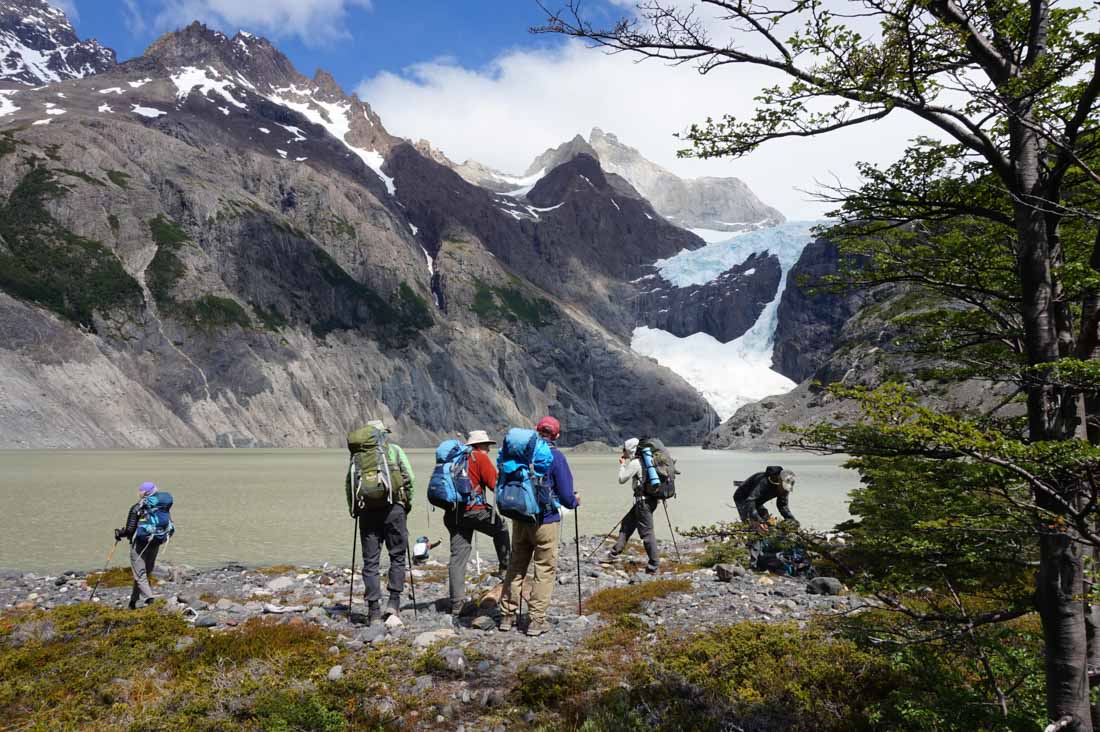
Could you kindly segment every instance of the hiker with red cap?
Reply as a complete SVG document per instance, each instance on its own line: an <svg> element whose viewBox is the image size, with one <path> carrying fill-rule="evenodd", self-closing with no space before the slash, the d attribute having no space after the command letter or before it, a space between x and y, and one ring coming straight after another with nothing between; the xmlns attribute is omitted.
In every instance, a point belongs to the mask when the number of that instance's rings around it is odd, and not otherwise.
<svg viewBox="0 0 1100 732"><path fill-rule="evenodd" d="M496 444L484 430L473 430L464 444L468 447L467 471L470 487L470 496L466 504L453 511L445 511L443 521L450 535L449 584L452 616L460 616L466 605L466 571L472 551L472 544L475 531L484 534L493 540L499 567L499 576L503 577L509 564L510 544L508 529L500 515L487 502L486 489L495 490L498 476L496 467L489 454L490 448Z"/></svg>
<svg viewBox="0 0 1100 732"><path fill-rule="evenodd" d="M134 580L129 605L129 609L135 609L140 599L142 606L153 602L155 598L149 579L152 574L160 547L170 539L175 530L169 515L174 501L169 493L160 491L153 482L145 482L139 487L138 500L129 510L124 528L114 530L115 543L126 537L130 542L130 562Z"/></svg>
<svg viewBox="0 0 1100 732"><path fill-rule="evenodd" d="M527 635L538 636L550 630L546 615L555 582L561 517L559 507L577 509L581 497L574 492L572 475L566 458L555 445L561 434L561 426L557 419L546 415L536 425L537 436L549 444L552 461L540 480L540 511L533 522L513 521L512 544L512 555L504 581L500 605L502 614L499 630L508 631L515 625L519 599L530 564L534 563L534 568L530 593Z"/></svg>

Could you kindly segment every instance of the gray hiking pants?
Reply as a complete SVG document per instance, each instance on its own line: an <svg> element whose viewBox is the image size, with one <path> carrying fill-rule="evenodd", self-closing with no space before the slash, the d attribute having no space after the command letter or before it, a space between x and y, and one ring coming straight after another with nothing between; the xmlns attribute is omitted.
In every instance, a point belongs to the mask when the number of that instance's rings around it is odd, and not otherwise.
<svg viewBox="0 0 1100 732"><path fill-rule="evenodd" d="M458 602L465 599L465 582L466 570L473 550L472 543L475 530L492 538L496 553L498 565L502 572L507 570L511 551L511 547L508 530L502 518L492 509L486 508L477 510L460 512L448 511L444 514L444 523L450 533L449 584L451 602Z"/></svg>
<svg viewBox="0 0 1100 732"><path fill-rule="evenodd" d="M129 605L133 607L137 606L139 601L143 604L153 599L154 595L149 579L153 571L161 542L136 540L131 543L130 550L130 562L134 580Z"/></svg>
<svg viewBox="0 0 1100 732"><path fill-rule="evenodd" d="M390 560L388 575L388 591L390 595L399 597L403 591L405 581L407 544L406 509L402 504L395 504L386 509L365 512L358 518L363 557L363 578L366 589L365 594L368 603L378 603L382 597L380 585L380 562L382 545L385 544Z"/></svg>
<svg viewBox="0 0 1100 732"><path fill-rule="evenodd" d="M651 566L656 567L659 562L659 551L654 528L654 514L660 499L638 497L630 510L623 518L618 539L613 547L612 551L617 554L622 552L636 530L642 539Z"/></svg>

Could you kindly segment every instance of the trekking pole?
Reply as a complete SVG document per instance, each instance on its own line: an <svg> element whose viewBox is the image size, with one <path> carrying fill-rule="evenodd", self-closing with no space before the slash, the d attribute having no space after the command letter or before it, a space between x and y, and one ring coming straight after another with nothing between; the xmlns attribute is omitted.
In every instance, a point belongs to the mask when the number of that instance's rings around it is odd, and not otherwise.
<svg viewBox="0 0 1100 732"><path fill-rule="evenodd" d="M596 547L585 559L586 562L593 557L606 541L606 539L620 527L626 517L624 516L609 532L605 533Z"/></svg>
<svg viewBox="0 0 1100 732"><path fill-rule="evenodd" d="M99 585L106 573L113 557L113 555L120 541L116 539L116 540L109 552L107 558L103 571L98 576L90 596L89 598L89 602L93 601Z"/></svg>
<svg viewBox="0 0 1100 732"><path fill-rule="evenodd" d="M666 513L666 517L676 552L678 562L682 562L680 552L676 538L675 532L673 529L667 508L667 500L662 499L662 504Z"/></svg>
<svg viewBox="0 0 1100 732"><path fill-rule="evenodd" d="M583 615L582 608L581 571L580 551L579 540L579 505L574 509L575 539L575 548L577 563L577 587L578 609L578 616Z"/></svg>
<svg viewBox="0 0 1100 732"><path fill-rule="evenodd" d="M352 611L353 607L355 567L357 542L359 535L359 515L355 517L353 541L353 551L351 563L351 575L349 585L349 596L348 619L352 623Z"/></svg>
<svg viewBox="0 0 1100 732"><path fill-rule="evenodd" d="M415 582L411 551L408 541L406 541L407 554L409 562L409 576L411 593L413 602L414 618L418 618L418 611L415 590Z"/></svg>

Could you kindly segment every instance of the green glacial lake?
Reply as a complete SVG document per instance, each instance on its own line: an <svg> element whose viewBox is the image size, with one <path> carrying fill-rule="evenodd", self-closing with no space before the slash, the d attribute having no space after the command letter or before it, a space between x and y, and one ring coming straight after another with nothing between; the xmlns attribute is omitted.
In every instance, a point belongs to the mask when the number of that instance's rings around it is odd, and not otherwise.
<svg viewBox="0 0 1100 732"><path fill-rule="evenodd" d="M152 480L175 496L173 515L179 533L160 555L169 563L208 567L235 561L248 565L348 563L354 525L346 510L342 484L347 458L344 450L54 450L0 451L0 570L49 572L100 567L112 542L112 529L122 525L141 481ZM673 451L679 463L678 497L668 503L673 525L683 528L737 517L732 505L732 483L769 464L781 464L797 472L800 480L792 497L792 510L804 524L824 530L847 518L847 493L859 483L856 474L838 467L844 459L795 453L726 452L679 447ZM617 455L568 455L582 499L580 533L596 535L613 527L631 503L630 487L616 484ZM433 463L432 450L409 450L416 477L416 500L410 520L410 534L445 540L432 557L445 558L448 545L440 511L432 509L422 497ZM657 525L660 538L668 538L669 529L662 514ZM491 558L491 545L483 540L478 544L483 558ZM118 551L113 564L123 566L124 552ZM573 519L570 515L564 529L571 537Z"/></svg>

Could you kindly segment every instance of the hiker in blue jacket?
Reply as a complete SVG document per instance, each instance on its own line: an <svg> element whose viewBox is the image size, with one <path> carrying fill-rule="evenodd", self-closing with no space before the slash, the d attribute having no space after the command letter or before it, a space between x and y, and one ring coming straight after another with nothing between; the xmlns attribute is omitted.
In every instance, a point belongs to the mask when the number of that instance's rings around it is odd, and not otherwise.
<svg viewBox="0 0 1100 732"><path fill-rule="evenodd" d="M565 456L554 444L560 436L561 428L557 419L547 416L538 421L536 432L549 443L553 460L546 475L543 508L538 522L532 523L513 520L512 553L504 581L500 604L502 615L499 627L500 631L510 631L515 623L519 597L530 565L533 560L534 567L529 604L529 621L526 633L530 636L538 636L550 630L546 615L555 582L561 517L558 506L574 509L579 506L580 496L574 492L572 474Z"/></svg>

